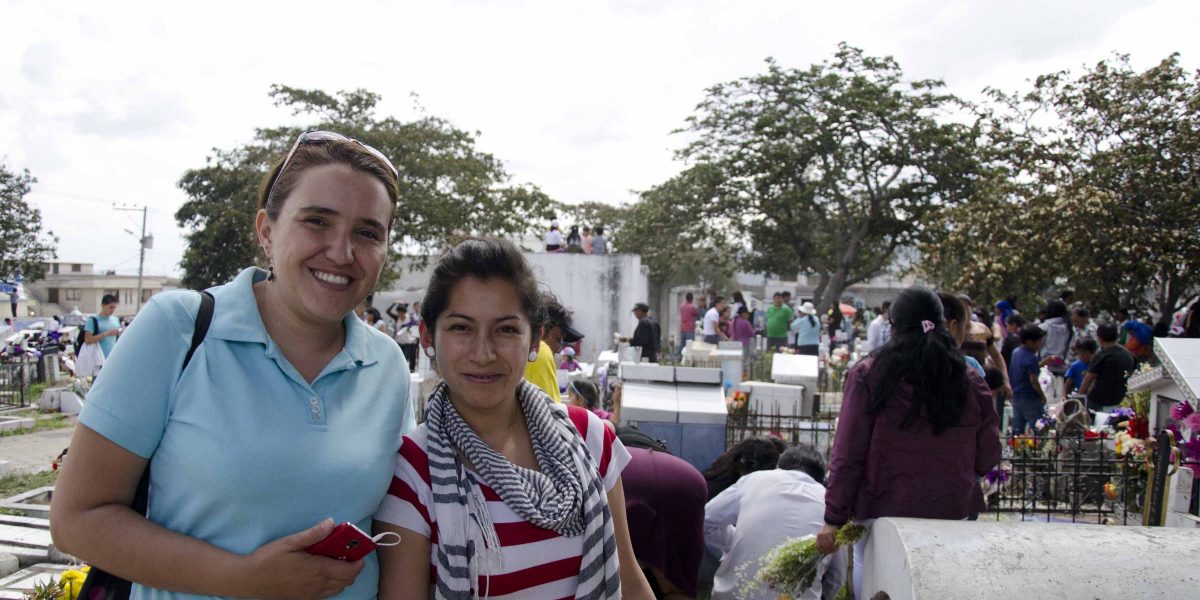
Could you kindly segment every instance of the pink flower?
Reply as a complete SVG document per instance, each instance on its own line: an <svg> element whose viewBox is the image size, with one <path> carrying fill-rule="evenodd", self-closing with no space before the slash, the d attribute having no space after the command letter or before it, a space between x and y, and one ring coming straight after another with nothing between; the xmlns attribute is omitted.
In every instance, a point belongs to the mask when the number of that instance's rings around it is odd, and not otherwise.
<svg viewBox="0 0 1200 600"><path fill-rule="evenodd" d="M1194 410L1189 402L1184 401L1182 402L1178 402L1172 405L1170 411L1171 418L1178 421L1181 421L1194 414Z"/></svg>
<svg viewBox="0 0 1200 600"><path fill-rule="evenodd" d="M1190 430L1192 436L1200 435L1200 413L1193 413L1183 420L1183 426Z"/></svg>

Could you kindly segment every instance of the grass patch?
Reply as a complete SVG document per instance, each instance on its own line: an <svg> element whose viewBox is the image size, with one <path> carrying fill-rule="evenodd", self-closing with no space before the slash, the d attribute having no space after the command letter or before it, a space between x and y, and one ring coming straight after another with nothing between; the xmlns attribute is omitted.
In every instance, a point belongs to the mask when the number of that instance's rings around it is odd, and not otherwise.
<svg viewBox="0 0 1200 600"><path fill-rule="evenodd" d="M34 489L54 485L58 471L42 471L34 473L17 473L0 477L0 498L6 498Z"/></svg>
<svg viewBox="0 0 1200 600"><path fill-rule="evenodd" d="M33 428L24 428L0 431L0 437L7 437L26 434L41 431L71 427L73 423L70 420L68 415L57 411L45 411L34 408L6 413L6 416L15 416L33 418L34 422Z"/></svg>

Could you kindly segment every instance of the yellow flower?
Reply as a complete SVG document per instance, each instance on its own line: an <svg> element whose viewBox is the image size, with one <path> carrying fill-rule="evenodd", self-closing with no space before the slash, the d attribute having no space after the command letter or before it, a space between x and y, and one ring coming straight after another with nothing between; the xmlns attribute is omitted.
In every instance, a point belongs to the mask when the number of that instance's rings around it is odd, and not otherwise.
<svg viewBox="0 0 1200 600"><path fill-rule="evenodd" d="M62 591L59 596L59 600L76 600L84 582L88 568L86 566L78 570L73 569L65 571L60 578Z"/></svg>

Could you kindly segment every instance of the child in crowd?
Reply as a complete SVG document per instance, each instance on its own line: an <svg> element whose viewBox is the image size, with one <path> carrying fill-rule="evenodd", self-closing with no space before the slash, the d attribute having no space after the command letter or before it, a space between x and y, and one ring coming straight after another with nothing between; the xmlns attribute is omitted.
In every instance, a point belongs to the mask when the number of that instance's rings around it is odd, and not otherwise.
<svg viewBox="0 0 1200 600"><path fill-rule="evenodd" d="M569 372L580 371L581 367L579 363L575 358L576 354L574 348L568 346L564 346L561 353L562 357L558 368Z"/></svg>
<svg viewBox="0 0 1200 600"><path fill-rule="evenodd" d="M601 408L599 392L595 384L585 380L573 380L568 385L569 404L589 410L602 419L610 429L614 429L610 420L613 414Z"/></svg>
<svg viewBox="0 0 1200 600"><path fill-rule="evenodd" d="M1098 348L1098 343L1092 338L1083 338L1075 341L1072 345L1072 351L1077 358L1069 367L1064 376L1066 383L1066 397L1078 390L1089 368L1090 363Z"/></svg>
<svg viewBox="0 0 1200 600"><path fill-rule="evenodd" d="M1038 354L1043 345L1046 332L1034 324L1024 325L1020 332L1021 345L1012 352L1012 360L1009 364L1010 380L1013 389L1012 408L1012 435L1020 435L1033 426L1043 415L1047 400L1038 380L1040 369L1053 357L1049 356L1039 362Z"/></svg>

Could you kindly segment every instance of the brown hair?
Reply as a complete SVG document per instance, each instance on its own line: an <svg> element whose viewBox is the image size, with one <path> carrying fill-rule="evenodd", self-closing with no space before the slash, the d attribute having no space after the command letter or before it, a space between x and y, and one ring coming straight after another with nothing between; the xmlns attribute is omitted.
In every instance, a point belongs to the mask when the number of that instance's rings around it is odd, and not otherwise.
<svg viewBox="0 0 1200 600"><path fill-rule="evenodd" d="M392 169L356 141L326 141L318 143L299 144L283 172L279 172L284 166L284 159L280 160L262 182L259 192L259 209L264 210L272 221L277 219L287 198L294 190L304 172L310 168L330 164L342 164L375 177L382 183L393 206L392 217L388 224L389 228L395 217L395 207L398 203L398 181Z"/></svg>
<svg viewBox="0 0 1200 600"><path fill-rule="evenodd" d="M461 241L440 258L434 268L421 307L421 316L425 323L430 336L434 335L437 319L450 303L450 295L456 285L464 278L473 277L483 281L496 278L510 282L515 288L531 327L535 340L545 320L545 310L537 279L520 249L507 239L491 237L470 237Z"/></svg>

